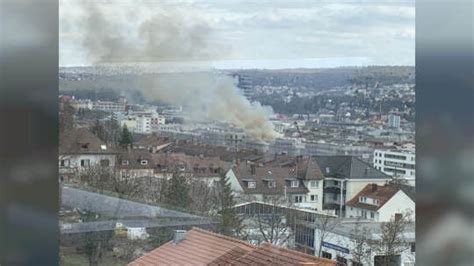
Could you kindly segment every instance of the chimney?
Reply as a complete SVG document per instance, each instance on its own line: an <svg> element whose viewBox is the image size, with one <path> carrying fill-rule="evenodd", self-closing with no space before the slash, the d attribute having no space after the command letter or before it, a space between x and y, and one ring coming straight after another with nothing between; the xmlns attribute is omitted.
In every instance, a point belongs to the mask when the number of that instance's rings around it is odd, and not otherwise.
<svg viewBox="0 0 474 266"><path fill-rule="evenodd" d="M252 163L250 166L251 166L251 174L254 175L256 174L256 165Z"/></svg>
<svg viewBox="0 0 474 266"><path fill-rule="evenodd" d="M174 231L173 244L176 245L183 240L187 239L186 238L186 230L176 230Z"/></svg>
<svg viewBox="0 0 474 266"><path fill-rule="evenodd" d="M397 222L401 220L402 218L402 214L400 213L395 213L394 220Z"/></svg>
<svg viewBox="0 0 474 266"><path fill-rule="evenodd" d="M371 190L372 192L376 192L378 187L377 184L371 184Z"/></svg>

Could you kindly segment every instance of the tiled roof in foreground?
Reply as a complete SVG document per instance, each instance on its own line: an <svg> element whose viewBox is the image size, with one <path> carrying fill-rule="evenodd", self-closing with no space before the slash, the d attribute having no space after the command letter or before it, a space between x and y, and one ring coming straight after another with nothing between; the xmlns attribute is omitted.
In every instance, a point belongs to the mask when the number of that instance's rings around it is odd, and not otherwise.
<svg viewBox="0 0 474 266"><path fill-rule="evenodd" d="M336 265L336 262L302 253L284 248L276 247L270 244L264 244L260 246L255 246L243 241L194 227L192 230L186 232L185 239L176 244L171 241L142 256L129 264L130 266L161 265L332 265Z"/></svg>

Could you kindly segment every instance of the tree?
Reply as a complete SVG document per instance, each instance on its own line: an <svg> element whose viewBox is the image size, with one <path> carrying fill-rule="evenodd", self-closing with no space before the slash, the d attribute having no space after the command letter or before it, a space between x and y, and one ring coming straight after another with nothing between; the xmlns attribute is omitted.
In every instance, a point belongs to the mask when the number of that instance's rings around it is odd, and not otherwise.
<svg viewBox="0 0 474 266"><path fill-rule="evenodd" d="M186 176L178 171L174 171L172 176L167 185L165 193L165 203L166 203L179 208L186 209L189 207L191 200L189 194L189 189L190 191L189 185L187 181Z"/></svg>
<svg viewBox="0 0 474 266"><path fill-rule="evenodd" d="M126 125L124 125L121 136L119 140L119 144L122 146L134 145L133 144L133 137L131 133L128 129Z"/></svg>
<svg viewBox="0 0 474 266"><path fill-rule="evenodd" d="M361 218L359 217L355 226L353 230L351 231L350 236L354 244L351 250L352 257L352 261L363 265L370 264L371 252L371 247L370 247L372 232L369 228L364 226L361 222Z"/></svg>
<svg viewBox="0 0 474 266"><path fill-rule="evenodd" d="M290 239L295 235L290 225L294 224L294 217L292 214L291 209L286 206L286 198L282 197L269 197L265 199L265 203L258 203L257 207L252 209L245 217L246 218L245 222L251 230L248 234L250 240L262 241L271 243L275 245L284 246L288 246L290 243ZM258 239L252 239L256 237Z"/></svg>
<svg viewBox="0 0 474 266"><path fill-rule="evenodd" d="M411 220L412 213L409 211L399 214L395 214L389 222L385 222L381 223L381 234L380 239L372 241L372 247L375 252L380 255L376 257L378 257L378 262L382 265L391 265L396 262L397 256L410 247L409 243L404 236L404 233L408 230L409 225L413 223L412 218Z"/></svg>
<svg viewBox="0 0 474 266"><path fill-rule="evenodd" d="M315 241L318 241L319 250L317 250L317 253L319 257L322 255L322 250L323 242L327 241L329 237L329 232L336 228L339 223L339 218L329 214L329 212L325 213L327 214L319 215L315 220L315 228L317 232L315 239Z"/></svg>
<svg viewBox="0 0 474 266"><path fill-rule="evenodd" d="M230 184L227 177L226 177L225 173L221 173L219 185L220 216L219 233L229 236L238 236L241 234L242 226L242 219L238 216L234 207L235 203L232 192Z"/></svg>
<svg viewBox="0 0 474 266"><path fill-rule="evenodd" d="M102 257L104 251L109 247L110 241L113 236L113 231L93 231L89 232L85 232L83 235L84 239L84 247L85 253L88 259L90 266L94 266L98 265ZM100 220L100 215L99 215L87 210L78 210L80 215L82 223L92 222Z"/></svg>

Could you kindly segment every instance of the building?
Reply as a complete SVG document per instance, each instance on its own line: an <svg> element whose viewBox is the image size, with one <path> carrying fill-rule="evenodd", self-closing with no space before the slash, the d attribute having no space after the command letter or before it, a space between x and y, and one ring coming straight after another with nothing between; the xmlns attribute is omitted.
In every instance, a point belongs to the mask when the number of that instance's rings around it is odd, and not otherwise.
<svg viewBox="0 0 474 266"><path fill-rule="evenodd" d="M218 234L198 228L194 227L190 231L181 230L176 230L172 240L131 262L129 266L148 265L319 265L323 266L336 265L334 261L313 256L284 248L274 246L270 244L266 243L260 246L254 246L244 241Z"/></svg>
<svg viewBox="0 0 474 266"><path fill-rule="evenodd" d="M131 178L146 177L150 177L154 176L154 166L155 164L149 151L145 149L133 149L130 147L121 150L118 154L117 159L117 167L120 178Z"/></svg>
<svg viewBox="0 0 474 266"><path fill-rule="evenodd" d="M398 213L403 213L408 212L412 213L414 219L415 207L415 191L414 187L404 185L400 185L391 183L383 186L379 186L376 184L369 184L364 188L355 196L346 203L346 218L354 218L361 217L362 219L369 220L376 222L389 222Z"/></svg>
<svg viewBox="0 0 474 266"><path fill-rule="evenodd" d="M374 167L379 170L391 176L404 178L414 185L415 181L416 172L415 163L415 152L408 150L384 150L378 149L374 150L373 163Z"/></svg>
<svg viewBox="0 0 474 266"><path fill-rule="evenodd" d="M374 168L370 165L357 157L351 156L315 156L315 159L324 176L324 186L323 209L326 210L330 210L341 217L344 217L345 207L346 201L352 198L368 184L373 183L380 185L383 185L392 179L391 177L380 171Z"/></svg>
<svg viewBox="0 0 474 266"><path fill-rule="evenodd" d="M321 249L321 257L337 261L339 265L352 265L357 266L362 265L379 266L386 266L379 260L385 256L373 249L367 249L370 251L363 256L364 263L355 262L353 257L357 246L357 241L354 237L354 231L357 225L361 231L363 227L366 231L365 238L372 243L376 243L381 241L381 223L377 222L357 221L346 221L332 227L325 232L325 236L323 242L315 241L315 251ZM405 231L400 233L404 243L403 242L398 249L402 251L394 257L395 263L390 265L415 266L415 224L411 223L407 227ZM314 226L316 240L320 239L321 230Z"/></svg>
<svg viewBox="0 0 474 266"><path fill-rule="evenodd" d="M400 128L400 116L395 114L389 114L388 117L388 126L389 128L398 129Z"/></svg>
<svg viewBox="0 0 474 266"><path fill-rule="evenodd" d="M185 174L193 179L205 182L210 186L216 185L221 180L221 174L225 173L230 168L231 164L222 160L217 157L206 157L202 155L198 156L187 155L183 153L157 153L152 155L155 163L155 176L162 178L170 178L174 172L178 171Z"/></svg>
<svg viewBox="0 0 474 266"><path fill-rule="evenodd" d="M243 95L248 99L250 100L250 97L252 97L254 93L253 90L252 84L252 80L250 76L243 74L236 74L238 75L233 76L237 78L237 87L241 90Z"/></svg>
<svg viewBox="0 0 474 266"><path fill-rule="evenodd" d="M276 156L268 161L258 162L247 161L235 164L226 174L228 178L235 196L237 200L241 202L250 200L265 201L269 199L282 199L293 206L318 210L322 210L323 182L324 177L318 165L314 159L310 157L305 158L301 156L293 157L284 156L280 157Z"/></svg>
<svg viewBox="0 0 474 266"><path fill-rule="evenodd" d="M62 180L72 178L83 170L93 167L102 167L113 168L116 164L117 151L100 139L86 128L74 128L61 133L59 139L59 173Z"/></svg>
<svg viewBox="0 0 474 266"><path fill-rule="evenodd" d="M127 102L125 98L121 97L117 102L107 101L101 101L99 100L92 103L92 110L110 112L122 112L126 111Z"/></svg>

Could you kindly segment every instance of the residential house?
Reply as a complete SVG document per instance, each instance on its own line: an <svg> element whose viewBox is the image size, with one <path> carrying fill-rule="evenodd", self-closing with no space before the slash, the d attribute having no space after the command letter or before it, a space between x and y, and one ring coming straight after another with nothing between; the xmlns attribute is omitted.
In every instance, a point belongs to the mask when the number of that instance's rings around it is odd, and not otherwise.
<svg viewBox="0 0 474 266"><path fill-rule="evenodd" d="M260 246L256 246L252 245L247 242L194 227L193 229L188 231L180 230L175 230L174 239L131 262L129 266L148 265L320 265L324 266L328 265L337 265L334 261L313 256L284 248L274 246L270 244L266 243Z"/></svg>
<svg viewBox="0 0 474 266"><path fill-rule="evenodd" d="M117 158L118 162L117 169L121 178L153 177L154 175L154 162L151 155L149 151L145 149L133 149L130 147L126 147L128 148L121 149L119 153Z"/></svg>
<svg viewBox="0 0 474 266"><path fill-rule="evenodd" d="M103 141L86 128L73 128L59 135L59 172L61 180L72 178L83 170L95 166L114 168L116 164L116 159L117 153L115 149Z"/></svg>
<svg viewBox="0 0 474 266"><path fill-rule="evenodd" d="M278 158L267 161L253 162L249 161L235 164L226 174L228 178L235 196L238 201L242 202L251 200L264 201L271 198L283 198L286 202L298 207L310 208L317 210L322 210L322 194L323 176L316 162L311 158L306 158L299 156L295 158L288 157Z"/></svg>
<svg viewBox="0 0 474 266"><path fill-rule="evenodd" d="M202 155L198 156L187 155L183 153L158 153L152 155L155 162L155 176L163 178L170 178L174 171L177 171L197 180L204 181L210 186L216 184L220 179L222 174L226 172L230 168L231 164L222 160L218 157L206 157Z"/></svg>
<svg viewBox="0 0 474 266"><path fill-rule="evenodd" d="M324 186L323 209L332 211L339 216L344 217L345 207L346 201L352 198L368 184L373 183L379 185L383 185L392 179L390 176L374 168L369 164L354 156L314 156L315 159L324 176Z"/></svg>
<svg viewBox="0 0 474 266"><path fill-rule="evenodd" d="M415 209L415 191L414 187L404 185L400 185L391 183L381 186L374 184L369 184L365 187L355 196L346 203L346 218L360 217L377 222L388 222L398 213L411 212L414 219Z"/></svg>

